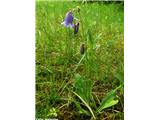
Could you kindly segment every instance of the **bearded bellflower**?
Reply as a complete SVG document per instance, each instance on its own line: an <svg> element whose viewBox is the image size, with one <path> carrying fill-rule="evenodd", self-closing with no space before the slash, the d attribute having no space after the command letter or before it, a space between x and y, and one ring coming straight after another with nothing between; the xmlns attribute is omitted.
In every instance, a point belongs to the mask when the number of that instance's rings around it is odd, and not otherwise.
<svg viewBox="0 0 160 120"><path fill-rule="evenodd" d="M67 13L66 16L65 20L61 23L63 25L68 28L70 27L74 29L74 34L77 34L78 32L79 27L79 23L75 24L73 22L74 17L72 12L71 11Z"/></svg>
<svg viewBox="0 0 160 120"><path fill-rule="evenodd" d="M68 27L72 27L73 29L74 25L73 22L74 16L73 18L73 13L71 11L66 14L66 18L65 18L64 22L60 23L63 25L68 28Z"/></svg>

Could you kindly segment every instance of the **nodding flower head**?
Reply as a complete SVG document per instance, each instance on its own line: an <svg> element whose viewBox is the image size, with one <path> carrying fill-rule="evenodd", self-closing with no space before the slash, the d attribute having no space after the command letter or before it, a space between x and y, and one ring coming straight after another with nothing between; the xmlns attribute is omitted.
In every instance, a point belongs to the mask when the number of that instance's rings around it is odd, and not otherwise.
<svg viewBox="0 0 160 120"><path fill-rule="evenodd" d="M74 34L77 34L79 29L79 22L73 26L74 32Z"/></svg>
<svg viewBox="0 0 160 120"><path fill-rule="evenodd" d="M77 34L79 29L79 22L75 24L73 23L73 19L79 20L78 19L73 17L73 15L72 11L70 11L66 14L66 18L65 19L61 24L68 28L69 27L73 28L74 30L74 34Z"/></svg>
<svg viewBox="0 0 160 120"><path fill-rule="evenodd" d="M64 21L65 22L60 23L62 24L68 28L69 27L73 27L73 19L74 19L73 15L71 11L69 11L66 15L66 17Z"/></svg>

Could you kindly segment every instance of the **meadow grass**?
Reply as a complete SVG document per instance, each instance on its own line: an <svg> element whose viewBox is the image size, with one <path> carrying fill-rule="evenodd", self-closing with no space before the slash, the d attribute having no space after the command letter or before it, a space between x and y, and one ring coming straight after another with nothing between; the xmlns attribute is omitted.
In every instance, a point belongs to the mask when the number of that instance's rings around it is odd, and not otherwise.
<svg viewBox="0 0 160 120"><path fill-rule="evenodd" d="M91 83L88 83L86 87L86 91L84 91L84 95L88 89L92 93L96 103L92 106L94 110L100 103L105 94L123 84L124 68L124 49L124 19L123 2L118 4L115 2L108 3L102 2L86 2L82 4L82 2L48 1L36 1L36 118L54 118L70 120L73 119L79 120L77 119L92 119L92 115L89 113L87 113L87 109L78 97L74 94L75 90L75 84L76 75L79 75L87 81L91 81ZM100 114L95 114L96 119L100 119L115 120L113 119L122 120L123 118L123 87L116 95L119 101L116 105L103 110ZM65 17L67 12L72 9L77 7L78 5L80 9L80 12L75 12L74 16L79 19L80 25L79 29L78 34L74 34L72 29L67 29L61 25ZM83 42L86 47L85 53L80 55L80 47ZM79 107L81 107L85 110L86 114L81 114ZM81 105L76 104L78 101ZM91 85L91 88L88 86Z"/></svg>

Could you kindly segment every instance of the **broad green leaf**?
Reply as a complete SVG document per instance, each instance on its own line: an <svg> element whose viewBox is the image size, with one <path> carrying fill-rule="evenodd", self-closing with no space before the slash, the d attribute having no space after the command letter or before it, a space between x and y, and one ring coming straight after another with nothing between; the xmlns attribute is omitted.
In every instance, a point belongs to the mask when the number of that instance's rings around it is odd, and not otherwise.
<svg viewBox="0 0 160 120"><path fill-rule="evenodd" d="M106 94L104 98L103 98L101 103L97 110L98 113L102 111L103 109L113 106L118 103L118 100L114 100L116 96L116 93L119 88L121 88L121 86L120 86L115 89Z"/></svg>
<svg viewBox="0 0 160 120"><path fill-rule="evenodd" d="M98 113L102 111L103 109L114 106L115 105L120 101L116 100L111 100L109 101L104 103L102 107L101 105L101 108L98 109Z"/></svg>

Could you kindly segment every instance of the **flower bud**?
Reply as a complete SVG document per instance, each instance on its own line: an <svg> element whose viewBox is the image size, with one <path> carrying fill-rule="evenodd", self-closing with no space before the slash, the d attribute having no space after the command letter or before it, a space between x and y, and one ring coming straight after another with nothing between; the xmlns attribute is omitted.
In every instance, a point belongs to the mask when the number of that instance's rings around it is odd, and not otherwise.
<svg viewBox="0 0 160 120"><path fill-rule="evenodd" d="M76 24L75 24L73 28L74 28L74 34L77 34L79 29L79 22Z"/></svg>
<svg viewBox="0 0 160 120"><path fill-rule="evenodd" d="M84 54L85 50L85 44L83 42L80 47L80 53L83 54Z"/></svg>

